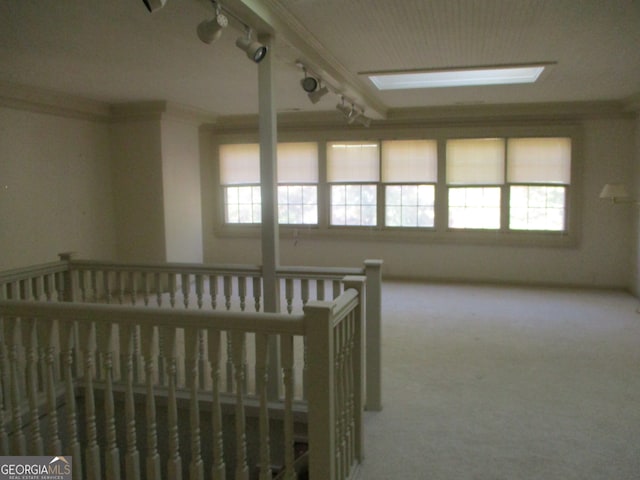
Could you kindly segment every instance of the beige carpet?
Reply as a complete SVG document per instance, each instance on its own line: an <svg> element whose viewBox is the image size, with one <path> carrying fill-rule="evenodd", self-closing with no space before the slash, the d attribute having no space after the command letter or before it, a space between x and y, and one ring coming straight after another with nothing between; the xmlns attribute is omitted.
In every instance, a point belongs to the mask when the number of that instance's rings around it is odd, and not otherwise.
<svg viewBox="0 0 640 480"><path fill-rule="evenodd" d="M612 291L561 290L384 282L383 295L383 412L366 414L366 458L361 478L367 480L413 479L478 480L544 479L549 480L593 479L622 480L640 479L640 315L636 314L637 300L627 293Z"/></svg>

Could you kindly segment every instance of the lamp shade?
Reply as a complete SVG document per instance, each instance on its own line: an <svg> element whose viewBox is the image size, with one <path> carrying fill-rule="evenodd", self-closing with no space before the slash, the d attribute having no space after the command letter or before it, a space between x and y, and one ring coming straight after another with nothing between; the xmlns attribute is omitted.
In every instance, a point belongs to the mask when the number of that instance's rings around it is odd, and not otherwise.
<svg viewBox="0 0 640 480"><path fill-rule="evenodd" d="M624 199L629 197L629 194L624 184L613 183L611 184L605 184L599 196L600 198L607 199L614 201L618 199Z"/></svg>

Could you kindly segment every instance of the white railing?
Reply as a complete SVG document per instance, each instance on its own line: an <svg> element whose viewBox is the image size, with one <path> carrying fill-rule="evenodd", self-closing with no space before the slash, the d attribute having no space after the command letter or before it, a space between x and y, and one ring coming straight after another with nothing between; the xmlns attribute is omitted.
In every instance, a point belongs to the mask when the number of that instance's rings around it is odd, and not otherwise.
<svg viewBox="0 0 640 480"><path fill-rule="evenodd" d="M0 299L102 303L137 306L150 306L206 310L263 312L261 267L248 265L148 264L130 264L74 259L72 254L60 254L61 261L40 266L0 273ZM281 296L281 312L300 313L310 300L336 299L343 291L342 278L348 275L364 275L366 279L365 295L365 397L367 410L382 410L381 387L381 260L366 260L363 268L279 267L277 274ZM231 385L231 368L230 345L228 341L225 349L226 363L222 373L228 390ZM307 371L297 371L302 397L306 395ZM270 398L278 398L281 386L273 382L270 386ZM278 352L271 342L270 349L272 357L278 357ZM271 375L275 379L278 364L274 360ZM246 377L250 377L255 373L249 370Z"/></svg>
<svg viewBox="0 0 640 480"><path fill-rule="evenodd" d="M74 464L74 478L140 479L182 478L183 472L193 479L250 479L255 471L260 480L272 479L271 465L280 462L285 467L281 478L296 479L294 445L296 411L308 407L309 476L313 480L349 479L354 476L362 459L363 362L364 354L364 277L345 277L341 295L333 301L309 300L301 314L191 310L101 304L24 300L0 300L1 341L0 346L0 455L71 454ZM276 403L268 398L269 368L273 361L267 346L273 338L280 342L278 377L282 377L283 394ZM301 338L309 346L305 361L309 378L306 401L296 397L295 365L301 354L297 346ZM283 430L283 459L274 459L271 453L270 415L274 408L281 411ZM251 465L245 411L252 402L258 408L258 455ZM232 396L234 412L233 441L224 445L223 411L226 397ZM247 387L247 343L253 344L255 375L251 389ZM225 348L231 351L231 391L227 391L222 377ZM2 291L5 298L27 288L23 278ZM53 283L57 291L70 292L69 286L56 270ZM188 404L188 426L180 421L180 404ZM227 467L224 451L233 447L233 469ZM39 280L28 280L34 297L39 295ZM118 402L124 403L124 412L115 412ZM50 271L37 278L49 278ZM208 355L203 360L203 345Z"/></svg>

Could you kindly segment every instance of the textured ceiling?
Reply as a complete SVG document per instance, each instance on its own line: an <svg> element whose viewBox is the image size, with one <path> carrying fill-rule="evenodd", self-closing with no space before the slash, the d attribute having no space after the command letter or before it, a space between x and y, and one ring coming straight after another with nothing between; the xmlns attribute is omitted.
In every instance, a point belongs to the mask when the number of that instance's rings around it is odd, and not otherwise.
<svg viewBox="0 0 640 480"><path fill-rule="evenodd" d="M226 0L225 7L254 10L265 9L283 25L294 28L305 44L276 29L275 95L279 110L333 110L337 97L323 99L318 105L312 105L299 87L301 72L294 64L296 59L309 57L309 46L316 47L312 56L344 73L350 85L388 109L481 103L485 104L621 100L640 93L640 0ZM195 29L200 20L211 17L213 10L207 0L168 0L166 7L150 15L138 0L110 0L102 3L83 0L1 0L0 5L0 81L44 88L112 103L146 100L165 100L220 115L251 114L258 110L257 68L233 44L239 32L229 28L215 45L204 45L196 38ZM378 92L360 72L369 71L542 62L556 62L537 84Z"/></svg>

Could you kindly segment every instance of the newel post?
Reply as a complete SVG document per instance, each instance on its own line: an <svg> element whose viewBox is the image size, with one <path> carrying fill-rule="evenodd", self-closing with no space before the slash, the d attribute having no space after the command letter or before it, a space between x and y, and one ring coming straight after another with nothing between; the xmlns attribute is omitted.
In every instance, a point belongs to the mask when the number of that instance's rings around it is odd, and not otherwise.
<svg viewBox="0 0 640 480"><path fill-rule="evenodd" d="M63 286L62 301L67 302L73 302L75 299L75 292L78 290L77 279L72 270L72 261L78 254L74 252L64 252L58 254L60 261L67 263L67 269L62 274L62 282Z"/></svg>
<svg viewBox="0 0 640 480"><path fill-rule="evenodd" d="M366 332L366 409L370 411L382 411L381 386L382 365L381 346L381 310L382 264L383 260L365 260L366 290L366 306L365 310L366 320L365 328Z"/></svg>
<svg viewBox="0 0 640 480"><path fill-rule="evenodd" d="M308 353L308 378L313 379L309 384L307 393L308 407L309 465L310 479L334 480L335 467L335 402L334 365L334 350L332 306L331 302L311 301L304 307L305 321L305 329L307 337Z"/></svg>

